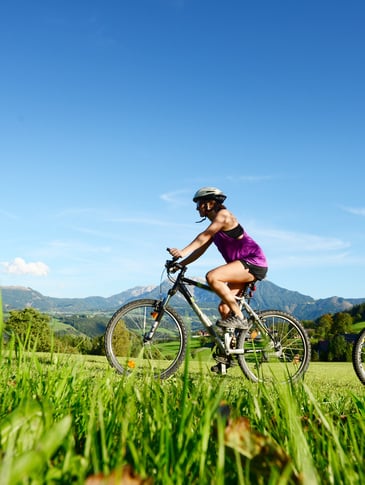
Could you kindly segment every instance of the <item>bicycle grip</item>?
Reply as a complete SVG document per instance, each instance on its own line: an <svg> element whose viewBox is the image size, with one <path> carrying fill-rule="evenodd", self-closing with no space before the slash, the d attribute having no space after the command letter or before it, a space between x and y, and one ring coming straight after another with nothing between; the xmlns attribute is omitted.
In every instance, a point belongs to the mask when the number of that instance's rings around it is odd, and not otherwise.
<svg viewBox="0 0 365 485"><path fill-rule="evenodd" d="M177 257L172 257L172 261L176 261L180 258ZM170 249L170 248L166 248L166 249L169 253Z"/></svg>

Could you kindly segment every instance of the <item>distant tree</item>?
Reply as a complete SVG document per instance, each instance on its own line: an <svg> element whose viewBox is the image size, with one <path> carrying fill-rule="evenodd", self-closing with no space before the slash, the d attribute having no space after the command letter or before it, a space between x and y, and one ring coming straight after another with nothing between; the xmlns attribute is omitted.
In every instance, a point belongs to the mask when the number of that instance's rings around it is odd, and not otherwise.
<svg viewBox="0 0 365 485"><path fill-rule="evenodd" d="M327 337L331 330L333 323L333 316L330 314L324 314L317 320L316 331L316 335L320 338L324 339Z"/></svg>
<svg viewBox="0 0 365 485"><path fill-rule="evenodd" d="M354 323L365 321L365 303L363 303L359 305L355 305L349 312L349 313L353 318Z"/></svg>
<svg viewBox="0 0 365 485"><path fill-rule="evenodd" d="M51 336L50 323L51 319L48 315L40 313L40 312L32 308L27 308L20 311L12 310L6 324L6 332L15 336L15 345L18 347L20 343L27 348L39 351L49 351L51 346Z"/></svg>
<svg viewBox="0 0 365 485"><path fill-rule="evenodd" d="M318 362L320 360L319 351L316 349L312 349L311 360L311 361L316 362Z"/></svg>
<svg viewBox="0 0 365 485"><path fill-rule="evenodd" d="M55 339L55 349L57 352L70 353L77 353L86 354L90 354L93 346L92 339L88 337L68 334L58 335Z"/></svg>
<svg viewBox="0 0 365 485"><path fill-rule="evenodd" d="M345 312L339 312L334 315L333 319L333 323L331 329L331 333L334 335L342 335L346 333L350 333L352 328L353 320L350 314Z"/></svg>
<svg viewBox="0 0 365 485"><path fill-rule="evenodd" d="M351 344L347 343L343 335L336 335L330 340L329 344L328 361L343 361L345 362L351 360Z"/></svg>
<svg viewBox="0 0 365 485"><path fill-rule="evenodd" d="M96 315L74 314L76 315L58 316L58 320L63 323L70 325L79 332L89 336L90 337L97 337L102 335L105 333L105 329L110 317L103 315L98 314Z"/></svg>
<svg viewBox="0 0 365 485"><path fill-rule="evenodd" d="M55 336L54 340L54 344L53 347L54 351L58 353L75 354L79 353L78 349L74 346L66 339L62 336Z"/></svg>
<svg viewBox="0 0 365 485"><path fill-rule="evenodd" d="M133 355L133 350L132 352L133 344L133 340L131 335L125 327L124 323L121 323L116 326L113 335L112 343L115 354L119 356L126 356Z"/></svg>
<svg viewBox="0 0 365 485"><path fill-rule="evenodd" d="M301 322L304 327L304 328L308 329L312 329L314 326L314 321L312 320L302 320Z"/></svg>
<svg viewBox="0 0 365 485"><path fill-rule="evenodd" d="M89 354L94 355L105 355L104 344L104 337L102 336L98 336L100 337L95 337L91 339L91 348L88 352Z"/></svg>

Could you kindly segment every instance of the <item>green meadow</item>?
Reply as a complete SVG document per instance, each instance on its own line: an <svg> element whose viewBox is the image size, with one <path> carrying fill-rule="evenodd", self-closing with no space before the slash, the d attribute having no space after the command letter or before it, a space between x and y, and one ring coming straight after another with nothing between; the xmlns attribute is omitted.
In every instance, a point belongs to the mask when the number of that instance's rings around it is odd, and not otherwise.
<svg viewBox="0 0 365 485"><path fill-rule="evenodd" d="M350 363L312 363L303 381L293 385L252 385L236 367L225 376L214 375L209 370L210 363L186 362L177 374L165 381L158 381L148 374L140 378L119 376L108 365L105 358L75 355L45 354L8 350L1 353L0 420L1 454L0 479L1 485L32 484L193 484L349 484L365 483L363 460L365 448L365 387L358 381Z"/></svg>

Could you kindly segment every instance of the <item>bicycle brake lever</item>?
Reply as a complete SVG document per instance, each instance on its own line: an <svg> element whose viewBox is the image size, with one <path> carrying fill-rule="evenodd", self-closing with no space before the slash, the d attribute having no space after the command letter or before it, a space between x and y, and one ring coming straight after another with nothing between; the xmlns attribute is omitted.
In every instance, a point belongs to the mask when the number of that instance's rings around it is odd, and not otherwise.
<svg viewBox="0 0 365 485"><path fill-rule="evenodd" d="M177 263L177 259L179 258L174 258L171 260L167 260L165 264L167 271L173 273L179 270L183 269L183 265Z"/></svg>
<svg viewBox="0 0 365 485"><path fill-rule="evenodd" d="M179 269L183 268L181 267L183 266L178 263L176 263L176 260L167 260L165 266L168 270L172 270L174 268Z"/></svg>

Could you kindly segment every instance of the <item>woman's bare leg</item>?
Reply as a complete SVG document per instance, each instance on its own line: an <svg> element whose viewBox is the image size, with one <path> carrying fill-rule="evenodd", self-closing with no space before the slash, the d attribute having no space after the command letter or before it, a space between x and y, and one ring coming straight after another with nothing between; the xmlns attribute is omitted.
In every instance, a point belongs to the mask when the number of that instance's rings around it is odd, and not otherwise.
<svg viewBox="0 0 365 485"><path fill-rule="evenodd" d="M236 301L235 296L244 286L246 283L254 281L254 276L244 267L240 261L236 261L216 268L207 273L206 278L209 285L216 294L221 298L222 302L218 307L223 319L227 318L231 312L241 318L243 317L242 313Z"/></svg>

